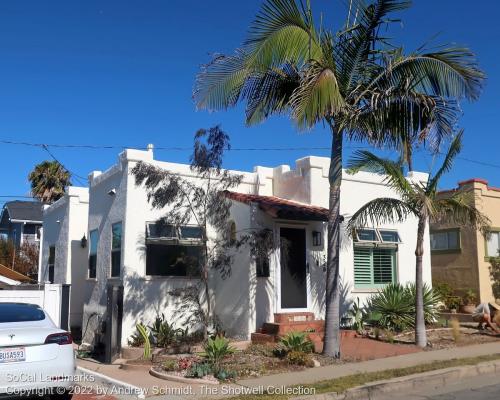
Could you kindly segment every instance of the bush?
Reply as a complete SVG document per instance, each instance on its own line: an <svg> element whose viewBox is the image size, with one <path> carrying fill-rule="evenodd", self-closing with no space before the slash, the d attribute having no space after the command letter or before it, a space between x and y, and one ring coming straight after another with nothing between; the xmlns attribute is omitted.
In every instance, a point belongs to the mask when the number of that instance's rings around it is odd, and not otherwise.
<svg viewBox="0 0 500 400"><path fill-rule="evenodd" d="M286 359L288 363L293 365L308 366L313 366L313 362L310 353L306 353L301 351L291 351L286 355Z"/></svg>
<svg viewBox="0 0 500 400"><path fill-rule="evenodd" d="M220 371L221 363L223 359L234 352L235 348L231 346L229 340L221 336L218 336L213 339L210 337L204 347L204 352L202 356L207 359L208 363L213 366L214 371L216 372Z"/></svg>
<svg viewBox="0 0 500 400"><path fill-rule="evenodd" d="M148 327L150 332L151 340L157 347L167 347L176 341L182 335L183 331L175 328L173 323L169 324L166 320L164 314L160 315L162 316L157 316L153 324Z"/></svg>
<svg viewBox="0 0 500 400"><path fill-rule="evenodd" d="M368 300L367 306L370 316L369 318L373 324L385 329L400 331L407 329L413 324L414 316L412 312L415 308L411 298L409 298L407 290L400 284L389 284L382 289Z"/></svg>
<svg viewBox="0 0 500 400"><path fill-rule="evenodd" d="M162 366L164 370L169 371L175 371L178 369L178 365L177 361L172 359L165 360Z"/></svg>
<svg viewBox="0 0 500 400"><path fill-rule="evenodd" d="M203 362L201 363L197 363L193 364L186 375L186 376L194 378L202 378L213 373L213 367L209 363Z"/></svg>
<svg viewBox="0 0 500 400"><path fill-rule="evenodd" d="M291 352L296 352L311 353L314 349L314 345L308 337L306 332L290 332L281 338L279 343L275 350L275 354L278 353L286 355Z"/></svg>
<svg viewBox="0 0 500 400"><path fill-rule="evenodd" d="M386 286L368 300L367 309L371 323L382 328L394 331L402 331L414 327L415 317L415 308L416 286L413 282L405 286L398 284L390 284ZM438 309L438 305L441 300L441 295L436 291L424 284L423 290L424 310L424 317L427 324L436 322L439 314Z"/></svg>

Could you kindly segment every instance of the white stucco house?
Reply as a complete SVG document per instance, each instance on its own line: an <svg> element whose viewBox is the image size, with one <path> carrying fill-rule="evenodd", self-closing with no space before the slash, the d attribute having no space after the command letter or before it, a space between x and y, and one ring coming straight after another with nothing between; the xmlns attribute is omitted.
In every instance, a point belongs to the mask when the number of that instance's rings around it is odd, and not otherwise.
<svg viewBox="0 0 500 400"><path fill-rule="evenodd" d="M66 194L53 204L45 206L43 210L43 224L39 271L39 282L43 283L71 285L69 322L71 328L81 328L83 317L83 306L85 298L88 258L87 240L89 199L88 188L80 187L69 187Z"/></svg>
<svg viewBox="0 0 500 400"><path fill-rule="evenodd" d="M130 172L138 161L150 163L196 181L188 165L155 160L152 148L147 151L126 150L119 155L118 162L105 172L93 171L89 177L88 202L88 224L84 217L72 218L70 212L62 215L72 191L60 204L56 203L46 210L44 216L44 243L56 245L54 280L62 273L68 278L69 270L78 269L78 294L83 300L83 341L95 346L102 332L110 328L105 325L109 290L111 286L123 286L123 308L118 315L121 320L120 343L125 346L138 321L149 323L161 312L171 319L178 300L168 295L169 290L193 283L183 267L171 269L172 255L182 250L183 237L174 246L154 229L156 222L169 211L152 209L148 202L144 188L136 186L134 177ZM277 240L285 238L293 245L286 262L278 245L266 265L257 267L248 250L242 249L235 259L230 278L219 279L216 272L210 289L214 295L214 309L228 335L247 339L266 322L273 322L280 313L308 313L323 319L326 248L325 240L328 199L328 158L310 156L297 160L295 166L255 167L253 172L234 172L243 175L243 182L228 195L232 201L231 218L238 232L258 226L272 229ZM342 236L340 261L345 300L360 298L362 302L380 287L390 282L409 282L415 279L415 250L417 221L411 217L405 223L361 229L354 240L347 235ZM353 175L343 174L341 210L346 219L367 202L378 197L397 197L384 183L382 177L364 171ZM427 234L425 243L424 280L431 284L430 248ZM58 246L78 253L78 263L71 255L58 263ZM71 241L80 239L85 233L88 240L85 257L80 259L82 246L70 246ZM427 174L413 172L408 180L427 180ZM41 277L48 263L48 253L44 256L41 265ZM74 235L60 236L63 228ZM192 245L196 238L186 234Z"/></svg>

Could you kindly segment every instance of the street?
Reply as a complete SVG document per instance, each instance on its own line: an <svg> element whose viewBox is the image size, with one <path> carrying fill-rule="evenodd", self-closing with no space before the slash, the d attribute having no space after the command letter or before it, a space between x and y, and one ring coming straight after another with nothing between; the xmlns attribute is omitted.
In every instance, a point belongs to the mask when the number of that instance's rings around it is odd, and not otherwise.
<svg viewBox="0 0 500 400"><path fill-rule="evenodd" d="M500 398L500 374L495 375L486 375L462 380L458 383L441 388L428 387L414 391L408 392L392 393L383 397L377 397L377 400L401 399L410 400L421 400L425 399L432 400L496 400Z"/></svg>

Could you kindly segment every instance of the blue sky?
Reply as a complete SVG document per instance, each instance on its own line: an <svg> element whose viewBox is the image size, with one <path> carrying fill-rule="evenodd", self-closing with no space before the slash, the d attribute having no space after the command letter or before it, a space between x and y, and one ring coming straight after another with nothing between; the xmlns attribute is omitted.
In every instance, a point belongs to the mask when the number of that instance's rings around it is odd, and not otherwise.
<svg viewBox="0 0 500 400"><path fill-rule="evenodd" d="M191 97L195 75L200 65L209 61L211 53L230 52L242 42L247 28L260 6L261 1L197 0L169 1L51 1L5 0L0 3L0 139L43 143L145 146L149 142L158 146L190 147L195 129L220 124L231 135L233 147L329 147L329 136L321 126L307 133L299 133L287 118L273 118L257 127L245 128L242 109L211 114L195 110ZM404 24L394 29L393 34L410 51L440 33L435 43L454 42L472 47L488 77L483 94L477 103L463 105L464 114L460 122L467 132L462 157L486 163L498 164L500 139L495 119L500 111L500 72L500 54L495 40L500 37L500 25L497 20L500 10L500 2L455 0L417 0L411 9L402 14ZM20 195L29 193L27 175L35 164L50 157L43 149L0 144L2 159L0 195ZM118 150L52 149L51 153L73 172L84 177L92 170L106 169L116 161ZM326 151L286 151L232 152L227 155L225 165L230 168L249 170L256 164L270 166L293 163L295 159L309 154L327 155ZM454 186L458 180L474 177L489 179L491 185L500 186L499 168L459 160L454 170L443 182L443 187ZM327 23L335 23L345 16L343 2L336 0L311 0L315 13L323 12ZM188 161L189 151L158 151L155 158L179 162ZM418 156L417 169L428 171L432 160L427 156Z"/></svg>

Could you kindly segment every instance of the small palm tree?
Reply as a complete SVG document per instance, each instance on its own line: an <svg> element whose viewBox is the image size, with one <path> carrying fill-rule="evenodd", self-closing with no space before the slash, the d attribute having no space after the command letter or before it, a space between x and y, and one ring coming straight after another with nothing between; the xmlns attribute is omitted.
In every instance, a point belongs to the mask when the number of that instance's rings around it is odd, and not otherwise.
<svg viewBox="0 0 500 400"><path fill-rule="evenodd" d="M409 7L411 2L404 0L352 0L345 23L336 33L317 23L309 3L297 0L266 0L250 28L246 42L231 55L218 55L197 75L194 98L198 108L211 111L227 109L246 102L246 123L251 125L261 122L269 116L279 114L289 115L299 128L310 129L320 121L331 130L331 159L329 173L328 257L327 262L324 355L340 357L340 292L339 261L341 228L340 201L342 173L343 140L362 140L401 147L406 137L425 139L437 145L443 137L451 135L457 114L456 101L463 98L476 99L479 95L484 76L477 66L474 56L468 49L457 47L443 47L434 51L420 50L406 55L385 36L386 25L396 20L393 14Z"/></svg>
<svg viewBox="0 0 500 400"><path fill-rule="evenodd" d="M50 204L56 201L64 195L66 189L71 183L70 179L71 175L58 161L43 161L35 166L33 170L29 174L28 178L31 183L31 191L33 196L44 203Z"/></svg>
<svg viewBox="0 0 500 400"><path fill-rule="evenodd" d="M438 196L437 190L441 177L452 168L453 162L461 149L461 142L463 130L453 140L444 158L443 163L436 173L425 182L406 180L399 163L380 158L368 151L357 151L349 163L348 173L354 173L360 170L368 170L386 176L385 181L401 198L377 198L367 203L352 216L348 223L348 228L351 233L357 228L364 227L371 223L377 225L388 223L402 222L409 216L415 216L418 221L416 251L416 278L415 332L417 345L424 348L427 343L425 325L423 297L422 263L424 251L424 242L427 223L429 219L437 221L480 229L486 232L490 221L475 207L472 194L458 190L447 196Z"/></svg>

